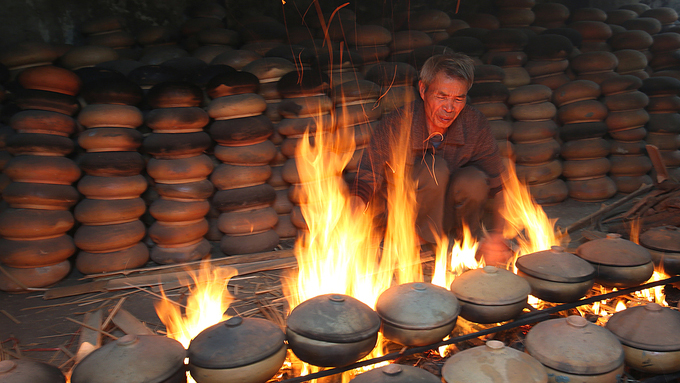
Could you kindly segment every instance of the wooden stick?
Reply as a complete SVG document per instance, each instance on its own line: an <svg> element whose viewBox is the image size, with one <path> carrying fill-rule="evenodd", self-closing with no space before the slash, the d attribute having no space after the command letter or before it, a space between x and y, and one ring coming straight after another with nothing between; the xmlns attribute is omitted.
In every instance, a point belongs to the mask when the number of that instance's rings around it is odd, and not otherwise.
<svg viewBox="0 0 680 383"><path fill-rule="evenodd" d="M127 334L138 335L154 335L154 333L140 321L130 313L123 309L119 309L117 313L113 316L112 320L121 330Z"/></svg>
<svg viewBox="0 0 680 383"><path fill-rule="evenodd" d="M101 339L100 332L104 328L101 326L103 314L102 310L98 310L94 312L85 314L84 319L84 325L79 337L78 346L76 354L76 362L80 362L83 358L101 346Z"/></svg>
<svg viewBox="0 0 680 383"><path fill-rule="evenodd" d="M566 228L564 230L565 235L587 226L587 225L592 223L592 221L615 208L622 205L632 199L654 188L654 185L649 185L643 184L638 190L616 201L609 205L604 205L597 211L573 223Z"/></svg>
<svg viewBox="0 0 680 383"><path fill-rule="evenodd" d="M128 297L122 297L110 312L108 316L102 325L101 329L106 329L111 320L116 314L121 307L123 303L127 298Z"/></svg>
<svg viewBox="0 0 680 383"><path fill-rule="evenodd" d="M63 345L59 345L58 348L65 354L70 358L73 358L75 355L71 352Z"/></svg>
<svg viewBox="0 0 680 383"><path fill-rule="evenodd" d="M15 323L17 324L21 324L23 322L21 322L13 316L6 311L7 310L2 309L0 312L1 312L11 320Z"/></svg>
<svg viewBox="0 0 680 383"><path fill-rule="evenodd" d="M117 340L119 338L109 333L99 329L95 328L84 323L68 317L64 318L79 325L80 325L86 328L96 331L113 339L113 340Z"/></svg>
<svg viewBox="0 0 680 383"><path fill-rule="evenodd" d="M22 290L30 290L27 286L17 279L6 270L0 265L0 272L1 272L14 283L19 286Z"/></svg>

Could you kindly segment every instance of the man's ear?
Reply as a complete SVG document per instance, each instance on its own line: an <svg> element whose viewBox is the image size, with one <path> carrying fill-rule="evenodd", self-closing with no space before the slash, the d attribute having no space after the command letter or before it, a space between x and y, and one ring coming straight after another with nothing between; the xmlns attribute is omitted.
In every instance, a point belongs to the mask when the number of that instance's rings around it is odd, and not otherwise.
<svg viewBox="0 0 680 383"><path fill-rule="evenodd" d="M427 88L425 84L421 81L419 79L418 84L419 93L421 97L421 99L425 99L425 93Z"/></svg>

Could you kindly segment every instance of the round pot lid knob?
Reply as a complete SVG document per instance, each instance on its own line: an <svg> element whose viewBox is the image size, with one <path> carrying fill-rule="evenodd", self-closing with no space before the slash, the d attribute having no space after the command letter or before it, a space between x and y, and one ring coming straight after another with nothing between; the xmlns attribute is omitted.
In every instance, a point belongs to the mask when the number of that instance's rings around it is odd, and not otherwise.
<svg viewBox="0 0 680 383"><path fill-rule="evenodd" d="M395 364L392 364L385 366L382 370L383 373L390 376L394 376L399 374L402 373L403 369L399 365Z"/></svg>
<svg viewBox="0 0 680 383"><path fill-rule="evenodd" d="M662 306L657 303L651 302L653 303L649 303L642 307L645 309L649 311L660 311L664 308Z"/></svg>
<svg viewBox="0 0 680 383"><path fill-rule="evenodd" d="M483 272L487 274L496 274L498 273L498 269L496 267L492 266L486 266L484 267L483 268Z"/></svg>
<svg viewBox="0 0 680 383"><path fill-rule="evenodd" d="M565 248L563 246L559 246L553 245L555 246L551 246L551 251L555 253L561 253L565 252Z"/></svg>
<svg viewBox="0 0 680 383"><path fill-rule="evenodd" d="M420 291L426 291L427 289L426 285L425 285L422 283L416 283L412 285L413 290Z"/></svg>
<svg viewBox="0 0 680 383"><path fill-rule="evenodd" d="M122 347L126 346L130 346L138 342L138 337L133 334L129 334L131 335L126 335L116 340L116 345Z"/></svg>
<svg viewBox="0 0 680 383"><path fill-rule="evenodd" d="M236 327L242 324L243 320L241 317L237 316L235 316L225 321L225 326L232 328L232 327Z"/></svg>
<svg viewBox="0 0 680 383"><path fill-rule="evenodd" d="M5 361L0 361L0 374L6 373L11 371L12 370L16 367L16 363L10 360L3 360Z"/></svg>
<svg viewBox="0 0 680 383"><path fill-rule="evenodd" d="M571 315L566 318L567 323L572 326L575 327L581 328L586 326L589 322L584 318L580 316L576 315Z"/></svg>
<svg viewBox="0 0 680 383"><path fill-rule="evenodd" d="M341 303L345 301L345 298L341 295L335 294L333 294L329 296L329 300L334 303Z"/></svg>
<svg viewBox="0 0 680 383"><path fill-rule="evenodd" d="M494 340L490 340L486 342L486 347L494 351L504 349L505 347L504 343L502 341Z"/></svg>

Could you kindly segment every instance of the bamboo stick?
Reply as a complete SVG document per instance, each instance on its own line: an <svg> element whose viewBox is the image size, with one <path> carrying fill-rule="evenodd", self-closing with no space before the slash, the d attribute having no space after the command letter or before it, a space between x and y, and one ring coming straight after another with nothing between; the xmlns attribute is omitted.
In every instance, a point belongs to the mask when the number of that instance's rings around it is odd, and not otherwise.
<svg viewBox="0 0 680 383"><path fill-rule="evenodd" d="M113 340L117 340L119 338L111 334L100 329L94 327L87 324L68 317L65 319L80 325L91 330L92 330L96 331L113 339Z"/></svg>
<svg viewBox="0 0 680 383"><path fill-rule="evenodd" d="M129 335L154 335L154 333L140 321L130 313L123 309L119 309L112 319L113 323L117 326L124 332Z"/></svg>
<svg viewBox="0 0 680 383"><path fill-rule="evenodd" d="M100 333L103 327L101 326L102 322L103 312L100 310L85 314L84 319L84 327L81 331L78 344L78 347L75 358L76 362L80 362L85 357L98 348L101 344L101 338Z"/></svg>

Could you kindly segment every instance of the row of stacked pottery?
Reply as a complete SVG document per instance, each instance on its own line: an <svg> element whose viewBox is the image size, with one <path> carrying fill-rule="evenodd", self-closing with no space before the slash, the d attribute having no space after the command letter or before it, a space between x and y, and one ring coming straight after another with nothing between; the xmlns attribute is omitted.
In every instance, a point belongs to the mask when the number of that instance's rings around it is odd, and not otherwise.
<svg viewBox="0 0 680 383"><path fill-rule="evenodd" d="M525 66L526 71L530 77L531 84L537 84L544 85L553 90L571 81L565 72L569 66L569 57L573 50L573 44L567 37L556 34L541 34L530 39L528 44L525 50L528 56L528 60Z"/></svg>
<svg viewBox="0 0 680 383"><path fill-rule="evenodd" d="M651 77L645 80L640 90L650 97L647 107L649 119L645 141L649 144L657 146L660 150L663 161L671 175L678 176L680 164L680 142L678 138L680 133L680 99L678 95L680 91L680 80L670 77L662 76L658 77Z"/></svg>
<svg viewBox="0 0 680 383"><path fill-rule="evenodd" d="M75 143L68 137L76 131L76 122L72 117L80 109L75 97L81 86L80 79L71 71L53 66L27 68L16 78L22 89L15 102L22 111L14 115L9 124L16 132L8 143L8 147L15 156L5 165L4 172L12 182L3 190L3 197L9 207L0 213L0 262L4 271L0 274L0 291L22 291L27 288L42 287L58 282L68 274L71 267L68 259L76 250L72 237L66 233L74 226L74 219L70 209L77 203L79 196L72 184L80 178L80 170L74 161L65 157L73 151Z"/></svg>
<svg viewBox="0 0 680 383"><path fill-rule="evenodd" d="M418 91L415 85L418 78L418 73L414 67L409 64L401 62L385 62L374 65L366 74L366 80L370 81L380 86L380 104L383 114L386 115L398 108L415 100L418 96Z"/></svg>
<svg viewBox="0 0 680 383"><path fill-rule="evenodd" d="M352 50L356 51L362 59L363 63L362 70L364 73L368 70L375 64L385 60L390 55L390 49L388 45L392 40L392 35L388 29L378 25L358 25L347 33L347 42Z"/></svg>
<svg viewBox="0 0 680 383"><path fill-rule="evenodd" d="M468 93L469 101L473 106L486 116L502 157L509 158L513 156L513 150L508 138L512 133L512 123L504 118L508 115L508 108L506 103L510 93L504 83L503 85L504 72L502 68L494 65L477 65L475 69L474 81Z"/></svg>
<svg viewBox="0 0 680 383"><path fill-rule="evenodd" d="M556 139L558 129L554 119L557 110L551 101L552 91L548 86L537 84L530 84L515 89L510 92L508 103L513 106L510 111L511 115L514 119L511 138L514 145L514 153L517 176L528 184L533 198L540 204L552 204L562 202L567 196L567 185L559 178L562 173L562 165L559 159L560 151L560 144Z"/></svg>
<svg viewBox="0 0 680 383"><path fill-rule="evenodd" d="M306 230L307 226L302 215L300 205L307 203L302 180L297 167L298 147L307 133L309 145L314 145L319 138L327 145L330 145L331 133L335 128L335 122L332 115L334 107L332 99L328 95L330 90L329 77L323 73L311 71L307 73L302 72L303 79L308 78L302 82L295 85L295 73L291 73L286 76L280 87L284 97L284 101L280 107L279 112L283 118L278 127L279 132L285 137L281 147L282 153L288 158L282 170L282 179L290 184L287 196L294 206L291 212L291 222L300 230Z"/></svg>
<svg viewBox="0 0 680 383"><path fill-rule="evenodd" d="M87 129L79 134L78 145L87 151L80 156L79 164L85 175L78 183L78 188L85 197L76 207L74 212L76 220L81 224L74 235L75 243L79 250L76 261L76 267L82 274L92 274L142 267L149 259L148 247L142 242L147 230L139 218L146 212L146 204L139 196L146 190L147 182L142 174L145 164L141 154L137 152L142 143L142 133L135 129L143 124L143 117L141 111L133 105L115 104L89 104L82 109L78 116L78 122Z"/></svg>
<svg viewBox="0 0 680 383"><path fill-rule="evenodd" d="M349 150L352 157L345 167L345 178L350 184L354 180L364 150L370 141L372 133L382 115L382 109L378 101L380 95L380 87L371 81L363 80L345 82L335 86L331 95L335 107L336 127L336 134L342 142L338 142L338 150L347 151L340 155L348 155Z"/></svg>
<svg viewBox="0 0 680 383"><path fill-rule="evenodd" d="M607 157L610 150L610 144L603 138L607 132L607 126L604 121L607 116L607 109L598 99L601 93L600 85L588 80L575 80L560 87L553 92L553 103L558 108L557 119L560 124L560 135L563 141L560 154L564 160L562 166L562 174L567 180L568 196L579 201L598 201L605 200L613 196L617 190L615 183L607 175L610 169L610 163Z"/></svg>
<svg viewBox="0 0 680 383"><path fill-rule="evenodd" d="M156 221L149 227L148 234L154 244L149 257L155 262L161 264L180 263L199 260L209 255L211 246L204 236L208 231L209 225L205 217L211 207L208 198L213 194L213 186L208 178L213 170L213 162L204 152L212 144L209 135L202 131L209 122L209 115L200 107L203 100L202 89L191 83L178 81L158 83L147 92L147 103L152 108L145 116L145 123L153 132L144 139L143 148L152 157L147 164L147 174L153 179L155 191L160 196L149 206L149 212Z"/></svg>
<svg viewBox="0 0 680 383"><path fill-rule="evenodd" d="M224 234L220 241L220 250L227 255L244 254L273 250L280 238L273 229L278 221L277 213L272 207L276 197L275 189L267 182L272 174L269 162L275 158L277 153L276 148L269 138L273 132L273 125L269 118L263 114L268 107L264 98L256 93L260 87L260 82L254 74L243 71L214 78L208 88L211 101L207 108L209 116L214 119L210 126L210 135L217 144L215 148L215 155L221 162L210 177L217 189L211 204L220 212L218 219L218 228Z"/></svg>
<svg viewBox="0 0 680 383"><path fill-rule="evenodd" d="M579 48L581 52L585 53L588 52L611 51L611 48L608 43L609 38L612 37L613 33L611 27L603 21L606 20L606 15L602 10L597 10L601 12L602 17L600 21L596 20L588 20L584 19L570 23L567 28L578 31L582 38L581 44ZM597 16L597 14L590 13L589 16ZM590 17L594 19L598 17Z"/></svg>
<svg viewBox="0 0 680 383"><path fill-rule="evenodd" d="M652 179L646 174L653 168L650 159L645 155L644 128L650 117L645 109L650 99L643 93L638 90L643 84L641 79L633 75L621 75L604 81L600 84L603 97L603 102L609 111L606 121L611 142L611 146L609 158L611 166L609 173L619 192L628 193L635 191L643 184L652 184Z"/></svg>
<svg viewBox="0 0 680 383"><path fill-rule="evenodd" d="M617 56L610 52L606 51L590 51L578 55L570 60L570 68L576 76L576 80L588 80L599 84L608 78L615 77L619 75L615 70L619 63Z"/></svg>
<svg viewBox="0 0 680 383"><path fill-rule="evenodd" d="M433 44L437 44L441 41L449 38L449 34L447 30L451 23L449 15L442 11L434 9L427 10L414 12L408 20L408 26L410 30L415 30L425 32L431 39Z"/></svg>
<svg viewBox="0 0 680 383"><path fill-rule="evenodd" d="M533 6L532 9L535 18L534 21L533 26L548 29L559 28L563 28L569 18L570 14L569 8L562 4L553 2L547 3L539 3Z"/></svg>
<svg viewBox="0 0 680 383"><path fill-rule="evenodd" d="M392 40L389 45L390 49L390 55L387 60L394 62L407 62L411 56L411 54L415 49L427 47L433 45L432 38L425 32L417 30L402 30L394 33L392 37Z"/></svg>
<svg viewBox="0 0 680 383"><path fill-rule="evenodd" d="M487 50L481 59L485 64L496 65L504 68L505 76L502 82L510 89L530 84L530 77L527 71L524 67L527 61L527 54L523 51L528 42L528 37L521 29L513 28L499 28L488 32L483 36L482 40Z"/></svg>
<svg viewBox="0 0 680 383"><path fill-rule="evenodd" d="M497 16L502 28L525 28L534 23L536 17L532 9L536 4L535 0L495 0L494 3L497 9Z"/></svg>

